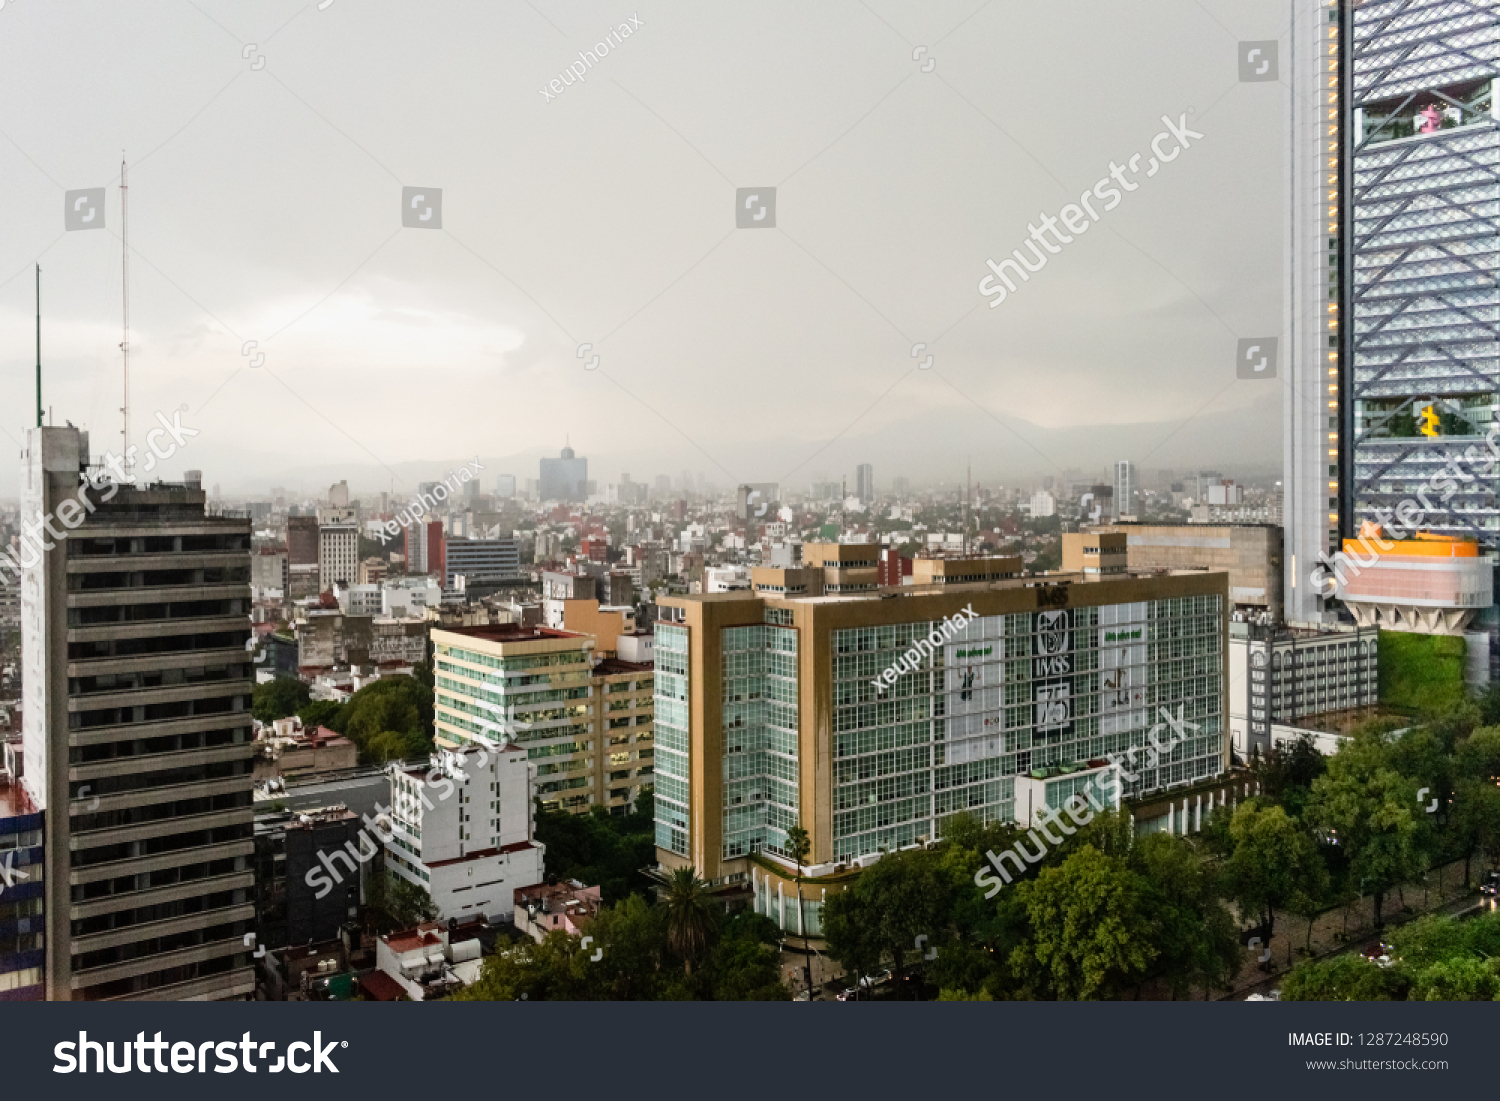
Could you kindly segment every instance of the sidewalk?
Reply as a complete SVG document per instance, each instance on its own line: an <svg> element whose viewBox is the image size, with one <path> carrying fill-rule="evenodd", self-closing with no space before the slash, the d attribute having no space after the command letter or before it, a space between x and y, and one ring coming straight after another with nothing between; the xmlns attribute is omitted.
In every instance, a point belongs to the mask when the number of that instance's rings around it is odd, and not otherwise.
<svg viewBox="0 0 1500 1101"><path fill-rule="evenodd" d="M1426 890L1421 882L1405 887L1405 906L1398 891L1389 892L1384 902L1383 915L1387 927L1403 924L1423 914L1441 912L1461 913L1475 904L1478 883L1485 869L1478 857L1471 865L1471 888L1466 891L1462 888L1463 864L1462 859L1428 872ZM1264 993L1279 987L1282 979L1295 963L1308 957L1304 950L1309 929L1306 921L1292 914L1278 913L1271 945L1270 975L1250 956L1234 981L1232 993L1216 992L1215 997L1222 1000L1241 1000L1251 993ZM1315 921L1312 931L1312 957L1322 958L1375 943L1374 900L1368 895L1349 905L1328 910Z"/></svg>

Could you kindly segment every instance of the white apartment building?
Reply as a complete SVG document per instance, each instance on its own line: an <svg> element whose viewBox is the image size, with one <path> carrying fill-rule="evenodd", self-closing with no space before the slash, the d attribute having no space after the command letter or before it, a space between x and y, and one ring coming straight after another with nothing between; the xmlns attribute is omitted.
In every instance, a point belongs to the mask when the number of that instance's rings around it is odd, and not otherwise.
<svg viewBox="0 0 1500 1101"><path fill-rule="evenodd" d="M384 838L388 871L428 891L442 918L506 920L513 911L515 889L544 881L544 846L533 839L532 774L524 747L492 743L467 745L454 751L439 750L429 770L391 768L390 829Z"/></svg>
<svg viewBox="0 0 1500 1101"><path fill-rule="evenodd" d="M704 591L708 593L739 591L748 591L752 588L749 566L727 566L725 567L706 567L704 573Z"/></svg>
<svg viewBox="0 0 1500 1101"><path fill-rule="evenodd" d="M425 618L425 609L439 607L442 602L442 589L437 579L429 576L418 576L386 581L382 589L382 602L379 614L393 618Z"/></svg>
<svg viewBox="0 0 1500 1101"><path fill-rule="evenodd" d="M327 592L339 583L349 584L356 580L358 563L358 527L351 509L331 507L319 510L319 592Z"/></svg>
<svg viewBox="0 0 1500 1101"><path fill-rule="evenodd" d="M335 583L333 590L341 611L346 615L359 616L379 616L384 614L384 596L382 586L374 584L351 584Z"/></svg>

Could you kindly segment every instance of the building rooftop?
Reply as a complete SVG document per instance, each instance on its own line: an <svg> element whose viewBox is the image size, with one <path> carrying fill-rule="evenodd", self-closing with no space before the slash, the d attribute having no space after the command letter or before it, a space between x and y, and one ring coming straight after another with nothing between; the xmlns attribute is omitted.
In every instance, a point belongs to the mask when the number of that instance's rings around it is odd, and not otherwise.
<svg viewBox="0 0 1500 1101"><path fill-rule="evenodd" d="M450 634L455 634L497 643L539 641L549 639L584 639L588 636L574 632L521 624L501 624L495 625L445 627L440 629Z"/></svg>
<svg viewBox="0 0 1500 1101"><path fill-rule="evenodd" d="M649 673L654 671L654 663L646 663L632 662L614 658L607 658L594 667L593 673L598 676L605 676L636 673Z"/></svg>
<svg viewBox="0 0 1500 1101"><path fill-rule="evenodd" d="M426 867L433 869L455 865L470 861L485 859L500 855L527 850L536 847L531 841L524 841L509 844L496 848L488 848L472 852L460 857L428 863Z"/></svg>

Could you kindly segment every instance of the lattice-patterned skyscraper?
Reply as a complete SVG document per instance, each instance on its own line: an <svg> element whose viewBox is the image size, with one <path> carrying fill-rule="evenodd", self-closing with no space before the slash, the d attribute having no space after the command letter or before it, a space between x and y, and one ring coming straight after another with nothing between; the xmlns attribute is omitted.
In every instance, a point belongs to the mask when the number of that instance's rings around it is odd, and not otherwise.
<svg viewBox="0 0 1500 1101"><path fill-rule="evenodd" d="M1500 375L1500 101L1500 4L1486 0L1294 0L1289 75L1292 120L1288 321L1292 338L1286 391L1288 619L1317 619L1324 607L1309 576L1334 533L1351 537L1367 519L1478 539L1492 549L1500 542L1495 476L1479 476L1465 454L1483 441L1497 415Z"/></svg>
<svg viewBox="0 0 1500 1101"><path fill-rule="evenodd" d="M1468 449L1480 444L1496 419L1500 382L1500 196L1500 6L1491 0L1366 0L1352 5L1349 41L1347 311L1351 323L1345 339L1345 490L1341 498L1347 534L1365 519L1384 519L1408 501L1434 532L1476 538L1493 550L1500 541L1497 477L1477 475Z"/></svg>

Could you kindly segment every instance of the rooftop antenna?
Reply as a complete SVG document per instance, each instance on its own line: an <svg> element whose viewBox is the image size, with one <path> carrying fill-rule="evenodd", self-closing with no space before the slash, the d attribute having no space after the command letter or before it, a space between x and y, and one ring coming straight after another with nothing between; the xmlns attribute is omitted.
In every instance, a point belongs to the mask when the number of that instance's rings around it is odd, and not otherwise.
<svg viewBox="0 0 1500 1101"><path fill-rule="evenodd" d="M967 557L969 550L970 494L970 487L972 471L972 462L970 456L966 470L965 504L964 513L964 524L962 546L962 554Z"/></svg>
<svg viewBox="0 0 1500 1101"><path fill-rule="evenodd" d="M129 348L130 328L129 299L128 190L127 167L122 150L121 175L121 208L123 337L120 344L123 360L123 406L122 451L128 481L133 481L131 467L132 461L129 442L130 422L129 407L130 403Z"/></svg>
<svg viewBox="0 0 1500 1101"><path fill-rule="evenodd" d="M41 322L40 299L40 264L36 263L36 414L38 428L43 427L43 416L41 378Z"/></svg>

